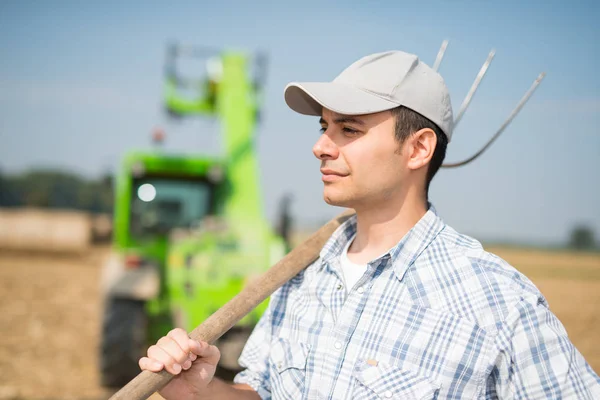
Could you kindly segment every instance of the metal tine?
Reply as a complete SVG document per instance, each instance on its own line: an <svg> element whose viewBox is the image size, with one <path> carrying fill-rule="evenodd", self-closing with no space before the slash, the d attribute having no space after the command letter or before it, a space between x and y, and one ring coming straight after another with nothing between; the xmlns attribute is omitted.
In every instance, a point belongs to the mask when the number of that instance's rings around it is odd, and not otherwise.
<svg viewBox="0 0 600 400"><path fill-rule="evenodd" d="M495 49L492 49L488 55L486 60L480 69L480 70L469 91L465 97L454 120L454 127L455 129L468 107L475 93L483 78L487 72L488 68L492 61L495 55Z"/></svg>
<svg viewBox="0 0 600 400"><path fill-rule="evenodd" d="M439 68L448 44L448 40L444 40L438 53L433 67L433 70L437 72Z"/></svg>
<svg viewBox="0 0 600 400"><path fill-rule="evenodd" d="M546 74L545 72L542 72L536 79L532 85L522 98L502 125L487 143L476 153L472 156L460 162L443 164L442 167L446 168L450 168L459 167L467 164L479 157L500 135L516 116L534 92L538 86L544 78Z"/></svg>

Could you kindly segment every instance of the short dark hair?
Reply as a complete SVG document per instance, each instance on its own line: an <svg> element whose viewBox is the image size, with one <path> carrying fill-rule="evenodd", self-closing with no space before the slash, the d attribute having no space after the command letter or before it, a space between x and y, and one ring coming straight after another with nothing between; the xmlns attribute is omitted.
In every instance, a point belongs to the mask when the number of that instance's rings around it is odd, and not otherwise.
<svg viewBox="0 0 600 400"><path fill-rule="evenodd" d="M444 160L448 143L448 138L435 123L418 113L410 109L403 106L399 106L390 110L395 118L395 139L401 146L407 138L414 133L422 129L428 128L434 131L437 139L437 143L433 155L429 164L425 185L425 194L427 199L430 183L440 168Z"/></svg>

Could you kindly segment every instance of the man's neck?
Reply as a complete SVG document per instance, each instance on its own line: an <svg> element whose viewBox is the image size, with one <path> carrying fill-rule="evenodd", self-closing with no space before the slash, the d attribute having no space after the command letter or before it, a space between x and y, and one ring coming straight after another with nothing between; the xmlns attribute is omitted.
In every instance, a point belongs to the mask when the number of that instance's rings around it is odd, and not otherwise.
<svg viewBox="0 0 600 400"><path fill-rule="evenodd" d="M396 204L390 201L380 207L371 207L367 209L356 208L357 222L357 231L356 236L348 251L348 258L353 262L359 264L365 264L380 256L396 245L406 234L423 216L427 211L426 201L421 197L406 198Z"/></svg>

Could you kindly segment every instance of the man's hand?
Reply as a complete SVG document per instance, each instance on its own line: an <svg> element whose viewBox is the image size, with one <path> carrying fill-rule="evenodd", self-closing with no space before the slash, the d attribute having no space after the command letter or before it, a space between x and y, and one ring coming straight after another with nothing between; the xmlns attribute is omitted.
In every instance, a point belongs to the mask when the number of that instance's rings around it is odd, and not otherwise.
<svg viewBox="0 0 600 400"><path fill-rule="evenodd" d="M147 357L142 357L139 361L139 365L142 370L149 370L153 372L159 372L164 368L170 373L176 376L158 393L166 399L196 399L198 395L205 391L208 385L213 379L220 356L218 348L205 342L200 342L190 339L185 330L176 327L165 336L158 340L157 344L150 347L147 353ZM183 371L187 372L183 374L179 374Z"/></svg>

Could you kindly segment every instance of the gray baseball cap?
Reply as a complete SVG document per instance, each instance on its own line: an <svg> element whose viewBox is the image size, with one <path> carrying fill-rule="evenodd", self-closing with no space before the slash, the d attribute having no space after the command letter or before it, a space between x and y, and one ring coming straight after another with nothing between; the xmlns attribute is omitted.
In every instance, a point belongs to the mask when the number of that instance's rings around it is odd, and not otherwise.
<svg viewBox="0 0 600 400"><path fill-rule="evenodd" d="M450 141L453 128L453 113L449 93L442 76L424 63L415 55L399 51L389 51L365 56L352 64L342 72L331 82L293 82L287 85L284 92L285 101L292 110L302 114L320 116L323 107L343 115L360 115L385 111L402 105L420 114L435 123L446 135Z"/></svg>

